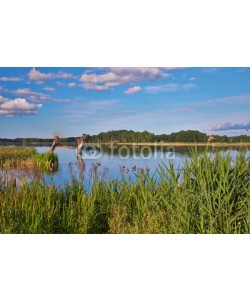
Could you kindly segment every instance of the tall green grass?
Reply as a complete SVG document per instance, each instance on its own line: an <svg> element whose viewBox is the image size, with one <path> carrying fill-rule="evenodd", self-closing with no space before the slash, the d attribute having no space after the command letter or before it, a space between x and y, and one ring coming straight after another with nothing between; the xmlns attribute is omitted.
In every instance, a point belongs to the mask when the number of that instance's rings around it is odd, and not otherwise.
<svg viewBox="0 0 250 300"><path fill-rule="evenodd" d="M38 181L31 184L26 184L19 188L9 187L0 192L0 233L7 233L250 233L250 160L242 151L233 162L229 154L225 155L218 153L212 156L208 152L200 156L195 150L189 159L185 161L183 169L175 170L173 164L161 164L153 177L149 173L139 174L135 183L125 177L121 180L110 180L106 182L95 181L90 192L85 192L83 184L74 179L71 184L59 188L53 184L49 186Z"/></svg>
<svg viewBox="0 0 250 300"><path fill-rule="evenodd" d="M37 167L41 167L49 169L50 168L56 168L58 165L58 157L56 154L48 152L46 153L38 153L36 149L33 147L0 147L0 167L5 168L16 168L20 166L36 165Z"/></svg>
<svg viewBox="0 0 250 300"><path fill-rule="evenodd" d="M33 147L0 147L0 163L3 163L9 160L26 160L36 155L37 153L36 149Z"/></svg>

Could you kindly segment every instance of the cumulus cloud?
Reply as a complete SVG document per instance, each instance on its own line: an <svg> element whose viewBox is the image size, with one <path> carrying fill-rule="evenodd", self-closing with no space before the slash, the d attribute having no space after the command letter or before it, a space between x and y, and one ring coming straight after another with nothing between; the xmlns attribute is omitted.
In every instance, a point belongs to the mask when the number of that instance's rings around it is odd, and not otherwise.
<svg viewBox="0 0 250 300"><path fill-rule="evenodd" d="M0 103L2 103L8 101L9 99L0 95Z"/></svg>
<svg viewBox="0 0 250 300"><path fill-rule="evenodd" d="M213 131L217 131L232 130L249 130L250 128L250 123L246 124L231 124L230 122L226 122L226 123L214 126L209 128L209 130Z"/></svg>
<svg viewBox="0 0 250 300"><path fill-rule="evenodd" d="M155 93L168 92L172 92L180 90L189 90L197 87L197 85L191 83L185 84L180 85L182 84L168 83L170 84L163 84L151 86L147 86L143 89L148 93Z"/></svg>
<svg viewBox="0 0 250 300"><path fill-rule="evenodd" d="M127 94L133 94L138 92L141 91L141 87L139 86L136 86L132 87L128 89L123 93Z"/></svg>
<svg viewBox="0 0 250 300"><path fill-rule="evenodd" d="M52 72L47 73L43 73L39 71L34 68L32 68L28 74L30 80L34 81L43 82L51 79L60 78L65 78L63 79L72 78L73 76L73 75L69 73L67 73L60 71L56 73L50 73Z"/></svg>
<svg viewBox="0 0 250 300"><path fill-rule="evenodd" d="M32 115L37 113L37 108L42 108L42 104L33 104L29 103L23 98L15 98L17 99L7 101L3 103L0 103L0 115L3 115L7 117L11 117L15 115Z"/></svg>
<svg viewBox="0 0 250 300"><path fill-rule="evenodd" d="M19 77L0 77L0 82L5 82L10 81L15 82L20 81L23 79Z"/></svg>
<svg viewBox="0 0 250 300"><path fill-rule="evenodd" d="M123 84L132 84L136 82L154 81L158 79L171 76L166 72L166 68L150 67L114 67L109 68L103 68L106 72L102 74L90 73L83 73L79 80L83 83L82 86L87 89L91 89L95 90L100 91L106 90L113 86L117 86Z"/></svg>

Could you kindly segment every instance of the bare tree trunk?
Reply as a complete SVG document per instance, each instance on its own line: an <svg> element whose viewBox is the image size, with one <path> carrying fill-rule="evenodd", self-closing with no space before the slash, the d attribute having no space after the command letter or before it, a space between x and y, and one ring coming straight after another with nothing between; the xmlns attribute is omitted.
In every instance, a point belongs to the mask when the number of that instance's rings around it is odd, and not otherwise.
<svg viewBox="0 0 250 300"><path fill-rule="evenodd" d="M81 137L76 140L78 144L77 149L77 156L80 156L78 155L82 156L82 150L85 142L85 138L83 136Z"/></svg>
<svg viewBox="0 0 250 300"><path fill-rule="evenodd" d="M58 135L55 135L54 140L49 151L51 153L53 153L56 147L59 145L60 139Z"/></svg>
<svg viewBox="0 0 250 300"><path fill-rule="evenodd" d="M77 148L77 157L79 169L80 175L80 177L83 181L85 169L85 163L83 162L82 155L82 151L85 141L85 137L83 136L81 137L80 137L76 140L78 145Z"/></svg>
<svg viewBox="0 0 250 300"><path fill-rule="evenodd" d="M81 155L79 154L78 153L77 157L79 169L79 174L82 181L83 181L84 177L85 168L85 164L83 160Z"/></svg>

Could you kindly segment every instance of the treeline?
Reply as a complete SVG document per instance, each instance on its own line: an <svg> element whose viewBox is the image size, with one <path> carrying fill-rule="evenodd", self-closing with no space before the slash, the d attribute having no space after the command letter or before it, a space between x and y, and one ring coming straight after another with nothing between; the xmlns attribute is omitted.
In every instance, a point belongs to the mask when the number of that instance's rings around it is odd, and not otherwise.
<svg viewBox="0 0 250 300"><path fill-rule="evenodd" d="M0 145L17 145L26 146L36 144L47 145L51 145L54 139L52 137L51 139L47 138L16 138L14 139L0 138ZM71 144L76 142L76 137L69 137L67 138L61 138L60 140L60 144Z"/></svg>
<svg viewBox="0 0 250 300"><path fill-rule="evenodd" d="M185 131L183 130L175 133L167 134L163 134L157 135L153 133L146 131L141 132L137 132L130 130L118 130L114 131L102 132L97 135L89 136L89 141L97 143L98 142L102 143L117 142L125 143L156 142L198 142L203 143L208 141L208 135L204 133L200 132L196 130L189 130ZM213 135L214 139L214 142L236 143L237 142L250 142L250 136L244 135L232 137Z"/></svg>
<svg viewBox="0 0 250 300"><path fill-rule="evenodd" d="M162 134L158 135L147 131L140 132L131 130L115 130L113 131L102 132L96 135L86 135L87 139L87 142L94 143L109 143L113 142L128 143L156 142L193 142L202 143L207 142L209 137L207 134L194 130L180 131L175 133L167 134ZM48 145L52 143L54 139L30 138L2 139L0 138L0 144L5 145L19 145L26 146L34 144L39 144ZM250 142L250 136L243 135L232 137L213 135L214 139L213 142L229 143ZM61 138L60 144L65 145L76 144L76 137L69 137L65 138Z"/></svg>

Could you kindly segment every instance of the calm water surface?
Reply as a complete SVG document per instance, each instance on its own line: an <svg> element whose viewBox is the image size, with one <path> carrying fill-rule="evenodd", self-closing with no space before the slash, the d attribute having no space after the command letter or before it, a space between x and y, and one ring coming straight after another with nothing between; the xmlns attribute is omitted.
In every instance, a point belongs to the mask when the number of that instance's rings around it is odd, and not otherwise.
<svg viewBox="0 0 250 300"><path fill-rule="evenodd" d="M83 149L82 164L77 160L76 149L68 148L57 148L55 151L59 158L59 170L50 174L45 174L45 180L49 183L53 181L57 184L64 184L71 183L72 179L72 175L78 179L83 180L84 184L87 188L91 185L91 181L96 175L100 180L104 180L108 178L115 178L120 179L124 176L134 181L139 168L149 168L149 172L152 176L161 162L168 164L170 162L174 164L175 169L182 168L184 160L190 156L190 148L182 147L169 148L169 147L154 148L144 147L137 147L137 149L128 149L120 147L113 151L108 148L98 152L98 149ZM235 147L231 149L227 147L211 149L212 153L221 152L226 153L230 150L231 157L234 159L240 149ZM125 174L120 170L124 168L129 169L134 166L136 166L137 170L136 172L130 171ZM38 152L45 152L49 150L49 147L36 147ZM197 150L201 153L204 151L205 147L201 147ZM249 148L244 148L249 152ZM98 162L101 166L96 166Z"/></svg>

